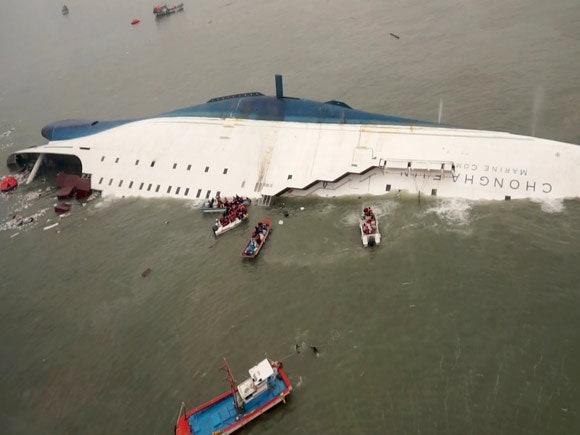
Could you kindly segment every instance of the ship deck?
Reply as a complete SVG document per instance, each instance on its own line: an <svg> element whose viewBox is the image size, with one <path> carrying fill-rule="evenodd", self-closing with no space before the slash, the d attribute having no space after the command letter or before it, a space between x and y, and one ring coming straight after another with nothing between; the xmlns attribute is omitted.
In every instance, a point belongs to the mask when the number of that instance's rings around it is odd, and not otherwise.
<svg viewBox="0 0 580 435"><path fill-rule="evenodd" d="M207 406L202 405L187 416L187 420L192 429L194 434L210 434L215 431L219 430L223 430L237 421L237 413L235 407L233 394L228 394L217 401ZM253 399L250 403L245 405L245 413L239 417L241 418L259 409L274 399L280 398L280 394L286 390L287 386L283 379L271 378L269 381L269 387L267 391Z"/></svg>

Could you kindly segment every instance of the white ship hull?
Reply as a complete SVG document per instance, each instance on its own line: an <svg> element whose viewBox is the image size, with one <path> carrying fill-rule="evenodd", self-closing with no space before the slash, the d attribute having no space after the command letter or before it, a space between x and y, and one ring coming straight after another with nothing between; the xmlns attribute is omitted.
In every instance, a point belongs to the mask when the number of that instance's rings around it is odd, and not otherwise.
<svg viewBox="0 0 580 435"><path fill-rule="evenodd" d="M576 145L506 133L458 129L434 125L411 125L299 122L221 117L164 116L130 122L82 137L51 141L47 144L19 151L19 158L31 154L51 156L72 155L78 157L84 174L91 177L92 188L113 196L165 197L202 200L210 197L239 195L254 198L278 196L307 196L334 197L352 195L379 195L401 191L424 196L492 200L527 198L543 200L580 197L580 147Z"/></svg>

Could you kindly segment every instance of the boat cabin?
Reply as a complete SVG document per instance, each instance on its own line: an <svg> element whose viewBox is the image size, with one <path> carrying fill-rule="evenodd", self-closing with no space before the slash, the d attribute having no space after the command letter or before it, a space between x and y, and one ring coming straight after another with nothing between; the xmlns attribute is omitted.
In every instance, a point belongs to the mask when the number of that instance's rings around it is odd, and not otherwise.
<svg viewBox="0 0 580 435"><path fill-rule="evenodd" d="M245 404L249 403L253 399L258 396L263 392L267 390L268 379L274 375L274 370L269 360L265 359L255 366L249 369L250 378L240 383L237 388L239 394Z"/></svg>

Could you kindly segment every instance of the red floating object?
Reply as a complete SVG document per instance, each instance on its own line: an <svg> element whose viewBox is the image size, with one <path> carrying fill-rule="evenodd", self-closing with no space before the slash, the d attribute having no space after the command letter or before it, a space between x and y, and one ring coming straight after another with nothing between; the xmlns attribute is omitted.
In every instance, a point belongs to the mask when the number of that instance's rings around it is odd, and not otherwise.
<svg viewBox="0 0 580 435"><path fill-rule="evenodd" d="M72 204L68 203L60 202L62 203L57 203L55 206L55 211L58 215L59 214L65 213L71 210Z"/></svg>
<svg viewBox="0 0 580 435"><path fill-rule="evenodd" d="M18 185L16 178L10 175L3 178L1 182L0 189L3 192L8 192L16 188Z"/></svg>
<svg viewBox="0 0 580 435"><path fill-rule="evenodd" d="M139 19L135 18L131 21L132 26L133 25L137 24L141 21Z"/></svg>

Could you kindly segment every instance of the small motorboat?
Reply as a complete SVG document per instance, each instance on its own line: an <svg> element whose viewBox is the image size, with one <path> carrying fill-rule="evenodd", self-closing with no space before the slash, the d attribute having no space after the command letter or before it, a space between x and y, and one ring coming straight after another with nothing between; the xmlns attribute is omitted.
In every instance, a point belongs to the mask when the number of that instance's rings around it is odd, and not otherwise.
<svg viewBox="0 0 580 435"><path fill-rule="evenodd" d="M0 190L3 192L9 192L13 190L18 186L18 182L16 178L14 176L10 175L3 178L0 184Z"/></svg>
<svg viewBox="0 0 580 435"><path fill-rule="evenodd" d="M135 25L139 23L141 21L137 18L135 18L131 21L131 25Z"/></svg>
<svg viewBox="0 0 580 435"><path fill-rule="evenodd" d="M222 200L219 196L216 200L216 198L212 198L208 201L204 202L201 208L203 213L223 213L232 205L242 204L246 207L251 204L251 198L243 198L236 195L230 202L226 197Z"/></svg>
<svg viewBox="0 0 580 435"><path fill-rule="evenodd" d="M65 5L64 5L61 10L62 14L64 15L68 15L69 11L68 7Z"/></svg>
<svg viewBox="0 0 580 435"><path fill-rule="evenodd" d="M223 225L220 219L216 219L215 223L212 229L215 236L220 236L220 235L237 227L248 220L248 214L247 212L240 216L242 217L237 217L227 223L228 224Z"/></svg>
<svg viewBox="0 0 580 435"><path fill-rule="evenodd" d="M166 4L162 5L158 5L154 7L153 12L157 19L174 13L177 12L183 11L183 3L179 4L171 7Z"/></svg>
<svg viewBox="0 0 580 435"><path fill-rule="evenodd" d="M380 244L381 236L379 229L379 222L371 207L370 206L364 208L361 216L359 220L359 225L361 236L362 243L364 247L372 247Z"/></svg>
<svg viewBox="0 0 580 435"><path fill-rule="evenodd" d="M175 435L210 434L231 434L280 403L285 403L286 397L292 390L292 386L283 368L282 363L266 358L249 370L249 378L239 384L235 380L230 368L226 360L220 370L225 372L225 379L230 385L228 391L189 411L185 412L183 403L181 406L175 428Z"/></svg>
<svg viewBox="0 0 580 435"><path fill-rule="evenodd" d="M242 251L241 256L245 258L255 258L258 254L265 243L268 236L271 230L271 219L267 218L259 222L255 228L249 240Z"/></svg>

